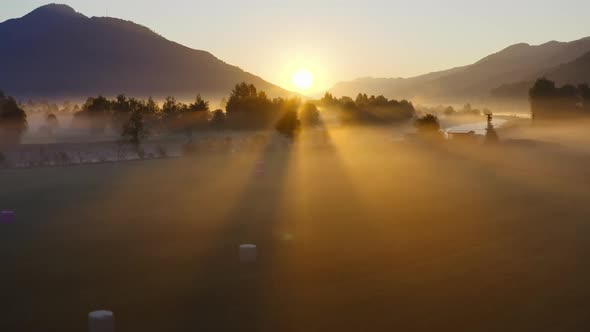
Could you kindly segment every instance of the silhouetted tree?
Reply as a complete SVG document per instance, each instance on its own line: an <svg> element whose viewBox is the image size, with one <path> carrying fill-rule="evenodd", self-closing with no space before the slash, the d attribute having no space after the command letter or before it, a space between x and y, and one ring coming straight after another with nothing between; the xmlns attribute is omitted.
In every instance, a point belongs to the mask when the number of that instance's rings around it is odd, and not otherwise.
<svg viewBox="0 0 590 332"><path fill-rule="evenodd" d="M424 116L416 119L414 125L417 130L418 134L419 134L423 137L430 138L441 138L442 136L440 131L441 127L438 119L435 115L431 114L427 114Z"/></svg>
<svg viewBox="0 0 590 332"><path fill-rule="evenodd" d="M59 122L56 115L54 114L49 114L46 119L46 126L48 130L49 134L49 135L53 135L53 133L59 126Z"/></svg>
<svg viewBox="0 0 590 332"><path fill-rule="evenodd" d="M226 116L230 125L235 128L259 129L266 128L270 128L271 124L277 116L276 108L263 91L258 92L254 85L243 82L234 86L226 107Z"/></svg>
<svg viewBox="0 0 590 332"><path fill-rule="evenodd" d="M299 117L302 125L311 127L320 125L320 113L316 105L308 102L309 103L304 103L299 113Z"/></svg>
<svg viewBox="0 0 590 332"><path fill-rule="evenodd" d="M359 93L354 101L351 97L344 96L338 99L329 93L326 93L319 103L323 107L329 111L337 113L341 122L352 124L356 123L361 124L383 124L394 123L411 119L415 114L415 109L412 103L405 100L400 101L394 100L390 100L383 96L370 96Z"/></svg>
<svg viewBox="0 0 590 332"><path fill-rule="evenodd" d="M213 114L211 120L211 124L215 129L220 130L225 126L226 119L226 115L224 111L222 109L218 109L213 112Z"/></svg>
<svg viewBox="0 0 590 332"><path fill-rule="evenodd" d="M457 112L455 110L452 106L448 106L450 107L445 108L444 113L444 115L449 116L453 115Z"/></svg>
<svg viewBox="0 0 590 332"><path fill-rule="evenodd" d="M115 100L111 103L112 117L112 125L114 129L121 128L128 121L131 115L131 109L130 100L124 95L122 94L117 96Z"/></svg>
<svg viewBox="0 0 590 332"><path fill-rule="evenodd" d="M163 125L166 126L169 131L174 131L181 128L180 122L182 114L186 111L187 107L186 105L179 102L173 97L170 96L166 98L161 110Z"/></svg>
<svg viewBox="0 0 590 332"><path fill-rule="evenodd" d="M140 110L134 110L131 114L127 122L123 125L122 138L123 142L131 144L140 157L143 158L143 153L141 149L141 144L144 140L148 138L150 134L144 123L143 115Z"/></svg>
<svg viewBox="0 0 590 332"><path fill-rule="evenodd" d="M282 115L279 119L275 127L278 132L291 139L294 139L300 128L300 122L297 116L297 111L292 109L287 109Z"/></svg>
<svg viewBox="0 0 590 332"><path fill-rule="evenodd" d="M185 113L183 115L183 123L185 127L186 132L189 143L191 143L194 129L203 128L206 126L208 120L209 106L209 102L204 100L200 95L197 95L195 102L189 105L188 106Z"/></svg>
<svg viewBox="0 0 590 332"><path fill-rule="evenodd" d="M183 109L183 107L181 103L177 102L175 98L170 96L166 98L164 103L162 107L162 113L163 117L167 120L172 120L177 119L180 115Z"/></svg>
<svg viewBox="0 0 590 332"><path fill-rule="evenodd" d="M0 90L0 145L5 145L16 144L20 142L22 135L27 129L27 116L25 112L17 103L14 98L8 97Z"/></svg>
<svg viewBox="0 0 590 332"><path fill-rule="evenodd" d="M339 102L333 95L327 92L326 92L322 99L320 101L320 105L329 106L333 106L338 104Z"/></svg>
<svg viewBox="0 0 590 332"><path fill-rule="evenodd" d="M154 101L152 97L149 97L147 101L146 101L144 105L143 112L144 122L147 128L153 131L160 129L159 126L158 127L161 114L161 110L158 104Z"/></svg>
<svg viewBox="0 0 590 332"><path fill-rule="evenodd" d="M545 120L568 119L590 115L590 90L587 84L582 84L577 87L570 85L565 85L560 88L556 87L555 83L545 78L539 78L529 91L529 95L533 120Z"/></svg>
<svg viewBox="0 0 590 332"><path fill-rule="evenodd" d="M102 96L99 96L95 98L88 98L84 105L82 106L82 110L74 115L81 119L85 120L93 133L104 133L107 124L111 114L111 102Z"/></svg>

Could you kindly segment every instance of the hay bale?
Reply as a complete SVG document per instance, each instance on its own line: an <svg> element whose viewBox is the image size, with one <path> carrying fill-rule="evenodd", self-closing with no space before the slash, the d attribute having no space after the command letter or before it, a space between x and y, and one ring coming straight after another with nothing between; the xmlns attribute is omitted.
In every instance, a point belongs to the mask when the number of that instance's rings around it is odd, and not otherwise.
<svg viewBox="0 0 590 332"><path fill-rule="evenodd" d="M257 257L257 249L256 245L250 244L241 244L239 248L239 258L241 263L248 263L255 262Z"/></svg>
<svg viewBox="0 0 590 332"><path fill-rule="evenodd" d="M105 310L100 310L98 311L94 311L89 313L88 318L88 332L114 332L114 316L113 312Z"/></svg>

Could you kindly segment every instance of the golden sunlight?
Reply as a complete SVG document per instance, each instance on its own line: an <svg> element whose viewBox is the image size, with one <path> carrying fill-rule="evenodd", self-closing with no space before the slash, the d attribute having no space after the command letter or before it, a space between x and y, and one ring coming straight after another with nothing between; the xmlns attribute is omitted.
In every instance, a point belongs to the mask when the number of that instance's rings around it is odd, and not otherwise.
<svg viewBox="0 0 590 332"><path fill-rule="evenodd" d="M295 87L300 90L307 90L312 87L314 80L313 76L310 71L309 71L305 69L301 69L294 74L292 78L292 81Z"/></svg>

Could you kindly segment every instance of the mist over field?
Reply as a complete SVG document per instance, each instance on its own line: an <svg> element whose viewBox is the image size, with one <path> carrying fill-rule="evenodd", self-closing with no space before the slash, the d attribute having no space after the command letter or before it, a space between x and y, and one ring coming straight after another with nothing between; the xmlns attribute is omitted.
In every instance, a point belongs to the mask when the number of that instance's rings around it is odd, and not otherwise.
<svg viewBox="0 0 590 332"><path fill-rule="evenodd" d="M569 146L425 146L390 141L388 130L330 130L329 145L319 148L306 146L306 139L286 150L274 151L268 147L233 154L203 153L197 157L118 165L114 164L1 172L0 201L18 211L19 223L2 226L2 260L12 268L1 276L4 292L5 328L31 330L45 328L72 331L83 329L87 312L106 305L117 313L117 327L123 330L180 331L187 325L196 329L245 330L371 330L427 330L433 325L443 329L494 329L576 330L587 323L584 306L589 273L582 259L589 248L584 234L587 230L588 169L590 158L574 150L588 143L588 136L580 133ZM237 260L237 246L242 243L257 243L260 257L255 265L241 265ZM264 173L258 176L255 168L263 161ZM556 136L573 126L549 133Z"/></svg>

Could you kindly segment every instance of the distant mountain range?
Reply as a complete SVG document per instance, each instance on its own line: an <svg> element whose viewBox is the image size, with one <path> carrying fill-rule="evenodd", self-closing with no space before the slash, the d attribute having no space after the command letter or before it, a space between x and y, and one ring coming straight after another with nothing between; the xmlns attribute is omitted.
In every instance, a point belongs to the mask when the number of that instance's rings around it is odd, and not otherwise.
<svg viewBox="0 0 590 332"><path fill-rule="evenodd" d="M75 98L100 94L111 95L122 93L139 97L153 96L158 98L170 95L192 99L198 92L212 99L228 95L235 84L244 81L255 85L272 96L284 96L293 94L237 67L225 63L206 51L195 50L168 40L145 27L131 22L113 18L101 17L89 18L64 5L51 4L37 9L23 17L0 23L0 89L19 97Z"/></svg>
<svg viewBox="0 0 590 332"><path fill-rule="evenodd" d="M437 103L496 102L506 99L518 101L526 100L528 90L536 79L543 76L555 80L560 84L590 82L590 37L570 42L560 42L552 41L541 45L517 44L509 47L497 53L488 56L473 64L448 70L410 78L363 78L348 82L337 83L330 91L336 95L345 95L354 96L360 91L372 94L382 94L391 98L404 98L426 103Z"/></svg>

